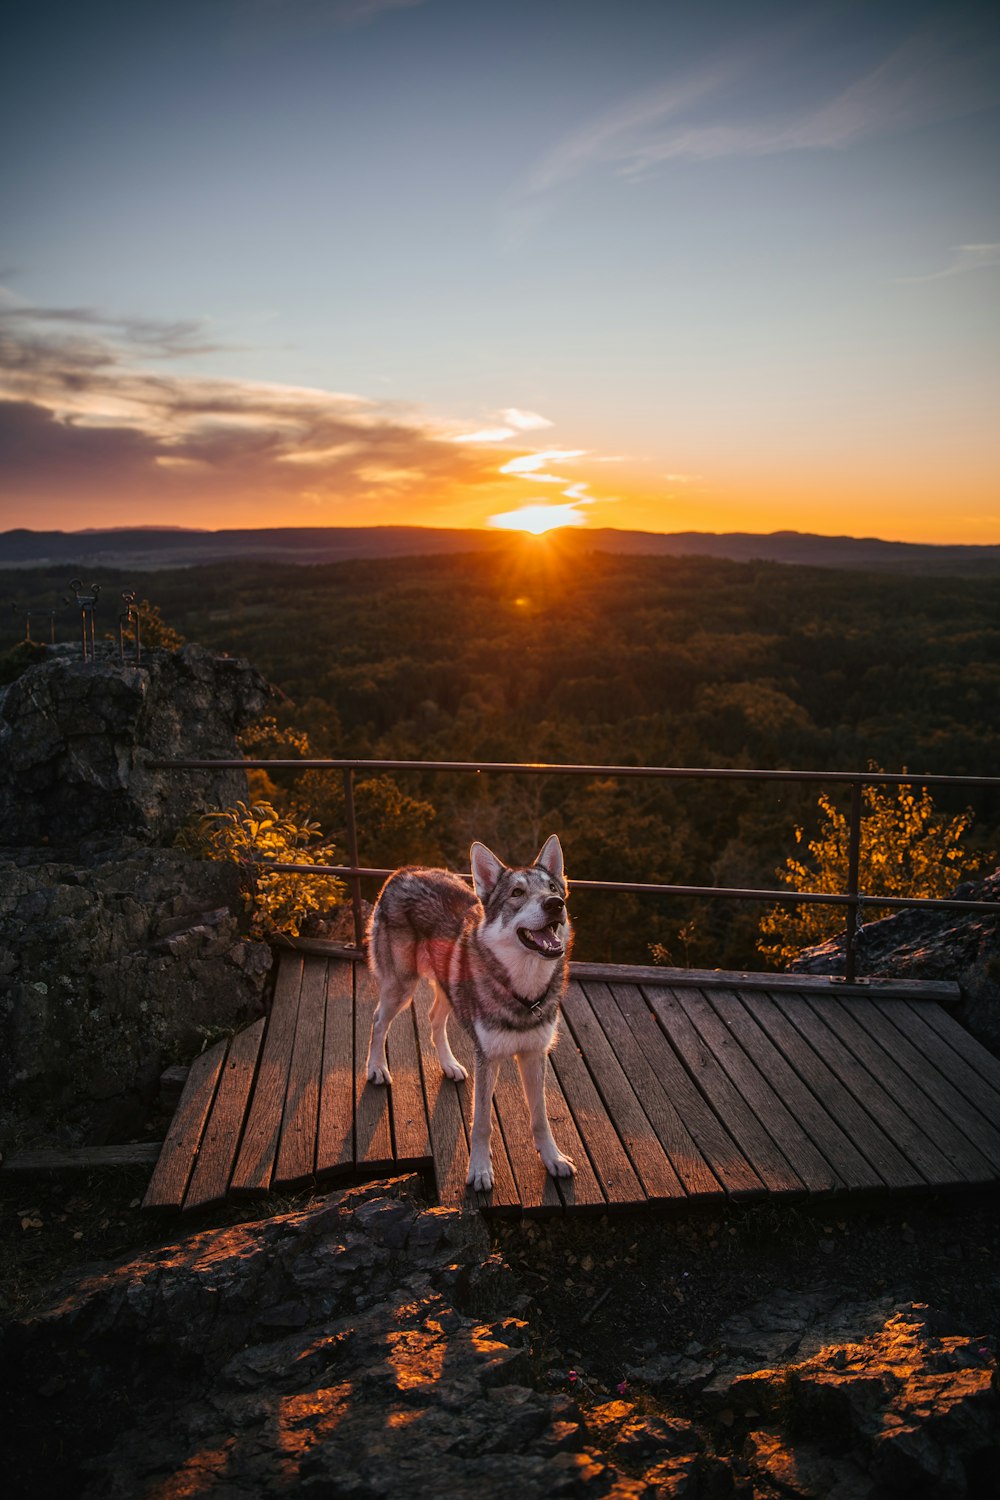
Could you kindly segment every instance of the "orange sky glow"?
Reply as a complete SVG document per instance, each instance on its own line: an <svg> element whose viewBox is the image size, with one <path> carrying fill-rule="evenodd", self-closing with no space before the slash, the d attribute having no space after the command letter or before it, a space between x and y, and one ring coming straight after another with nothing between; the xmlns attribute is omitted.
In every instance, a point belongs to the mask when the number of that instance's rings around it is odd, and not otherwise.
<svg viewBox="0 0 1000 1500"><path fill-rule="evenodd" d="M1000 115L1000 23L980 0L872 6L705 0L697 7L583 0L553 9L534 0L473 7L465 0L343 0L135 8L127 28L115 3L63 8L54 33L45 7L20 7L10 23L0 122L7 150L0 246L0 528L424 526L432 527L850 534L918 542L1000 544L1000 216L995 184Z"/></svg>

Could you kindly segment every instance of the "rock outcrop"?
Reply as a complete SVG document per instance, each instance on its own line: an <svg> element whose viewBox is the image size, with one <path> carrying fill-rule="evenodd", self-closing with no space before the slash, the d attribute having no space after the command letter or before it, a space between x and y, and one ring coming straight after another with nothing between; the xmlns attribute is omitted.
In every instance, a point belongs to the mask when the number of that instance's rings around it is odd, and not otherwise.
<svg viewBox="0 0 1000 1500"><path fill-rule="evenodd" d="M157 649L144 653L142 666L121 665L116 650L99 646L96 662L86 662L68 648L51 648L45 660L33 666L0 691L0 844L66 846L91 835L115 833L168 843L193 813L230 804L247 793L243 772L171 772L152 769L150 762L171 757L235 758L240 754L235 734L261 713L269 695L266 681L244 661L217 657L200 647L188 644L176 653Z"/></svg>
<svg viewBox="0 0 1000 1500"><path fill-rule="evenodd" d="M858 975L957 980L963 996L955 1017L985 1045L1000 1053L1000 870L981 881L963 883L954 891L954 899L997 903L997 915L950 910L908 909L879 921L870 922L859 929L856 946ZM844 942L840 936L803 952L790 967L795 971L813 974L844 973Z"/></svg>
<svg viewBox="0 0 1000 1500"><path fill-rule="evenodd" d="M117 652L100 646L94 663L65 648L53 648L0 692L0 1087L20 1112L32 1111L43 1131L58 1125L67 1144L80 1138L71 1110L124 1094L170 1055L193 1055L203 1030L238 1025L260 1013L271 955L266 944L250 941L243 893L235 866L200 860L167 845L193 814L247 797L242 771L176 773L152 768L157 758L239 758L238 733L265 705L268 685L249 665L189 645L176 652L149 650L141 666L121 665Z"/></svg>
<svg viewBox="0 0 1000 1500"><path fill-rule="evenodd" d="M5 1476L11 1494L131 1500L133 1496L248 1497L284 1494L384 1498L595 1496L728 1500L735 1495L836 1500L970 1500L994 1492L1000 1471L1000 1421L995 1338L962 1330L924 1305L848 1302L832 1289L801 1295L777 1291L724 1325L710 1355L702 1348L657 1356L632 1372L615 1400L552 1384L533 1366L527 1305L477 1213L425 1206L419 1179L411 1177L328 1195L297 1212L194 1234L116 1265L94 1269L56 1294L46 1310L7 1327L0 1339L0 1375L10 1438Z"/></svg>
<svg viewBox="0 0 1000 1500"><path fill-rule="evenodd" d="M195 859L181 850L158 848L120 839L85 841L73 859L54 859L43 851L0 851L0 1087L20 1104L67 1128L66 1111L74 1103L105 1101L126 1091L137 1077L157 1068L168 1054L193 1055L205 1030L243 1024L262 1012L265 985L273 958L267 945L247 937L243 895L235 865Z"/></svg>
<svg viewBox="0 0 1000 1500"><path fill-rule="evenodd" d="M609 1493L611 1472L599 1454L588 1449L579 1414L569 1398L531 1389L524 1321L516 1315L509 1275L491 1251L480 1216L421 1206L417 1178L332 1195L304 1211L200 1234L85 1280L42 1315L7 1329L1 1364L9 1379L5 1407L19 1454L6 1465L16 1493L132 1500L136 1495L247 1496L297 1492L317 1496L531 1497ZM46 1400L36 1407L24 1393L38 1388Z"/></svg>

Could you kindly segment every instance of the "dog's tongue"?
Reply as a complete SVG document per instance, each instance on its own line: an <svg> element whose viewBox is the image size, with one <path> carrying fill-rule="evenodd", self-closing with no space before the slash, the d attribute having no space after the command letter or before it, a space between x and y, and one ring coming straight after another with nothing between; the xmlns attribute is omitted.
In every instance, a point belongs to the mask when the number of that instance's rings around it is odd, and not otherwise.
<svg viewBox="0 0 1000 1500"><path fill-rule="evenodd" d="M557 949L561 946L554 926L551 925L534 931L533 936L540 947L550 951Z"/></svg>

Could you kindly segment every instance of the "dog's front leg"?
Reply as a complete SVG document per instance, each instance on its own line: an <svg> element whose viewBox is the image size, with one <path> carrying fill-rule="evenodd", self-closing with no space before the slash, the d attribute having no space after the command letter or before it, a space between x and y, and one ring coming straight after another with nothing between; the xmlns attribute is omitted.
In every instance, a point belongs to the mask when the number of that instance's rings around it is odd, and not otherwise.
<svg viewBox="0 0 1000 1500"><path fill-rule="evenodd" d="M475 1049L474 1090L474 1113L470 1147L470 1160L467 1185L477 1190L489 1191L493 1185L491 1154L492 1118L492 1104L499 1067L499 1058L486 1056L477 1045Z"/></svg>
<svg viewBox="0 0 1000 1500"><path fill-rule="evenodd" d="M534 1144L548 1173L555 1177L567 1177L575 1174L575 1163L559 1150L553 1137L547 1114L545 1095L545 1073L548 1055L541 1050L516 1054L524 1092L529 1109Z"/></svg>

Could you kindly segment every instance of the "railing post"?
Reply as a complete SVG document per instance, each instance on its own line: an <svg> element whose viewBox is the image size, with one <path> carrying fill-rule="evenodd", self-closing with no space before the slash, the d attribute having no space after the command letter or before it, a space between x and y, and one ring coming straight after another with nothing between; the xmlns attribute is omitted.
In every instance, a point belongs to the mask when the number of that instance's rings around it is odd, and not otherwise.
<svg viewBox="0 0 1000 1500"><path fill-rule="evenodd" d="M343 772L343 781L345 800L345 825L350 865L356 869L359 864L356 821L353 789L354 773L353 769L348 769ZM349 877L351 893L356 947L362 949L364 945L364 926L361 907L361 887L360 878L356 875Z"/></svg>
<svg viewBox="0 0 1000 1500"><path fill-rule="evenodd" d="M862 783L860 779L853 782L852 789L849 832L847 893L852 899L847 908L847 917L845 947L845 972L844 977L847 982L853 982L856 975L856 943L859 909L859 881L862 799Z"/></svg>

